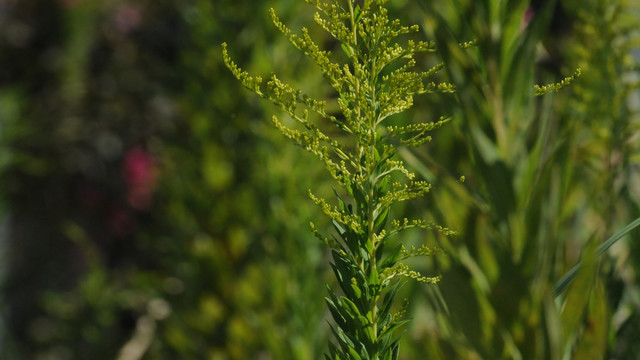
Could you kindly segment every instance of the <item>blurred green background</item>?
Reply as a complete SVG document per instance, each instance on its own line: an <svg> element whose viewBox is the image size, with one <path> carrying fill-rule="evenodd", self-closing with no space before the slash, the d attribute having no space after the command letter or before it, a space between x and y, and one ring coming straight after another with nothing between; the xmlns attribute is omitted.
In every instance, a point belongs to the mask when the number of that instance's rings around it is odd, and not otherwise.
<svg viewBox="0 0 640 360"><path fill-rule="evenodd" d="M268 20L270 6L294 30L304 26L329 49L337 46L313 22L313 8L300 0L112 0L0 0L0 359L64 360L69 359L321 359L329 338L324 284L332 282L327 251L309 232L308 221L324 226L322 214L306 199L306 188L329 195L331 186L320 162L287 142L268 120L277 110L243 89L222 63L220 43L227 41L236 63L253 73L265 76L272 72L318 98L333 96L312 62L296 51ZM452 123L434 133L434 141L416 151L401 150L402 160L435 187L426 200L395 209L395 216L426 217L458 230L459 236L441 240L418 231L405 241L443 247L447 253L412 265L425 273L444 276L438 287L409 283L403 288L412 321L403 340L401 359L640 359L639 231L632 232L598 261L589 260L597 245L640 215L640 177L639 10L634 1L470 1L395 0L389 4L391 13L405 22L422 25L425 38L438 40L440 55L423 59L422 67L445 60L444 79L456 83L459 94L417 98L415 107L400 119L407 121L453 115ZM533 84L554 83L581 67L583 74L571 87L534 99ZM585 264L575 283L560 297L553 296L553 283L582 258ZM456 44L475 39L478 46L462 51Z"/></svg>

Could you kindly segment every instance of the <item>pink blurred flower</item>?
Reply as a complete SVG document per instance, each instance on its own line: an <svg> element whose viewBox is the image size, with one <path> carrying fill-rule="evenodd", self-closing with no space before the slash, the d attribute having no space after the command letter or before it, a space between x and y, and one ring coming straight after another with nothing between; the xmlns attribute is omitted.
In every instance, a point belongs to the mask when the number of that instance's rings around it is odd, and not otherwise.
<svg viewBox="0 0 640 360"><path fill-rule="evenodd" d="M124 156L123 167L124 177L127 184L127 200L129 205L136 210L148 210L152 203L152 196L156 185L157 177L157 171L155 161L152 155L140 147L136 147L126 152Z"/></svg>

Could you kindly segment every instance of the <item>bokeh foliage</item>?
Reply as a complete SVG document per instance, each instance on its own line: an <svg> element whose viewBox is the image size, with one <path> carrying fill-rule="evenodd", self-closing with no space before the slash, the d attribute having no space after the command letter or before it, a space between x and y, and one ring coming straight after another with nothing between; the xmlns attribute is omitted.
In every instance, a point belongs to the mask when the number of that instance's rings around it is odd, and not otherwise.
<svg viewBox="0 0 640 360"><path fill-rule="evenodd" d="M308 232L309 219L324 227L311 201L303 201L306 188L319 189L320 195L332 193L315 161L286 143L268 121L274 109L248 96L223 65L219 47L224 40L234 44L234 58L252 73L268 74L277 63L278 75L320 99L328 93L312 64L295 52L270 23L267 8L274 7L283 21L296 30L306 25L317 39L323 32L312 24L312 8L297 0L178 0L142 1L37 0L33 1L0 1L0 236L2 291L0 357L13 359L318 359L326 349L325 283L330 281L327 252ZM434 197L396 210L398 216L433 218L457 229L460 235L440 244L449 254L414 266L443 274L439 289L407 284L400 294L411 298L413 323L403 343L404 359L535 358L585 358L638 359L640 250L636 241L620 242L596 262L591 256L601 241L640 215L638 166L638 7L633 0L545 1L396 1L389 4L395 17L422 24L428 38L437 38L448 80L457 84L458 93L417 101L411 120L435 119L444 114L454 117L424 149L400 152L407 164L435 186ZM580 67L583 75L562 91L534 98L533 84L555 83ZM566 293L554 299L553 284L582 257L584 269ZM457 44L476 39L476 47L461 49ZM431 59L421 59L425 69L435 65ZM626 240L639 239L637 231Z"/></svg>

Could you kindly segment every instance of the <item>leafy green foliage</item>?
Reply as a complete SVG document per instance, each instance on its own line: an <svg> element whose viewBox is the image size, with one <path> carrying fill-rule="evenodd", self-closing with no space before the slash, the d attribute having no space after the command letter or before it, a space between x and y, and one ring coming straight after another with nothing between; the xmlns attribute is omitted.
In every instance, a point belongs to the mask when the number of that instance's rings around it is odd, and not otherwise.
<svg viewBox="0 0 640 360"><path fill-rule="evenodd" d="M233 100L241 98L219 55L216 44L241 28L252 34L251 41L269 41L273 37L259 20L247 26L255 1L121 1L113 3L47 1L13 3L3 8L12 20L0 24L3 39L14 28L23 29L25 45L1 41L0 98L1 178L4 213L0 226L0 250L2 258L2 307L0 359L113 359L133 348L146 359L249 359L268 354L274 358L316 360L322 356L327 336L322 320L324 304L312 282L323 271L321 245L304 242L307 221L287 221L293 214L313 214L313 204L292 207L293 185L312 186L314 168L289 151L281 152L285 139L269 137L253 119L262 117L262 107ZM142 147L153 159L156 181L148 209L134 210L129 206L123 168L127 148ZM241 60L257 65L264 62L265 54L240 55ZM299 9L293 5L286 10L294 13Z"/></svg>
<svg viewBox="0 0 640 360"><path fill-rule="evenodd" d="M581 15L574 17L576 29L588 17L590 36L550 34L553 13L561 7L550 1L535 7L527 1L460 1L423 3L427 16L425 27L438 42L447 73L456 87L461 112L452 114L460 128L461 142L469 151L471 162L458 163L466 177L465 187L453 182L440 184L436 203L441 217L460 230L461 243L444 243L453 260L443 264L443 276L450 280L440 285L447 307L438 320L438 331L428 334L438 338L427 349L443 358L576 358L604 356L607 333L611 325L606 315L607 299L602 296L601 266L607 267L608 257L596 258L597 246L619 228L624 235L635 224L623 204L631 197L623 192L628 180L622 160L634 153L625 137L635 128L621 118L612 118L622 106L610 112L605 105L598 106L598 116L589 113L586 97L603 103L620 104L629 99L621 84L630 80L622 64L630 61L628 44L620 48L619 59L604 48L629 40L613 23L604 24L602 20L633 13L619 10L622 3L594 2L586 8L576 2L563 8ZM566 293L556 299L554 284L581 259L583 265ZM592 48L558 65L558 49L567 54L580 47ZM456 44L475 38L475 47L465 51ZM556 61L553 76L543 70L549 59ZM462 203L470 204L464 212L455 206ZM433 296L434 308L441 307L439 298ZM444 163L450 173L462 171ZM606 160L611 153L617 154L616 161ZM608 34L609 41L599 37L598 33ZM599 140L595 134L608 136ZM552 83L544 87L535 83ZM561 81L563 74L572 74Z"/></svg>
<svg viewBox="0 0 640 360"><path fill-rule="evenodd" d="M635 1L619 0L612 1L590 0L580 3L580 10L574 9L576 2L568 1L566 6L575 19L575 39L586 39L566 48L566 57L583 68L583 78L572 87L568 106L559 109L583 125L576 131L575 149L577 157L586 165L575 171L583 180L580 190L592 200L589 206L592 210L593 220L588 223L600 240L609 239L599 245L597 253L602 254L601 269L609 317L599 321L597 327L593 327L591 322L574 329L586 331L585 337L590 336L590 341L583 341L575 349L583 354L587 351L601 352L601 348L607 348L607 358L637 358L638 350L633 339L638 337L638 316L640 309L636 303L627 301L639 294L636 275L631 276L631 269L638 270L637 230L632 230L639 220L638 196L633 189L637 187L638 178L632 169L637 167L638 142L633 139L637 135L640 113L637 102L640 87L637 79L640 60L637 55L640 37L636 29L640 12L639 4ZM592 338L603 329L608 343ZM584 312L590 317L595 299L590 298L590 307ZM601 291L593 284L591 293L596 294Z"/></svg>
<svg viewBox="0 0 640 360"><path fill-rule="evenodd" d="M270 13L275 25L295 47L314 61L337 95L338 114L327 112L327 102L314 99L271 75L267 81L241 70L229 57L227 45L223 44L224 61L234 75L248 89L276 105L303 129L290 128L275 115L272 121L285 137L320 159L333 179L342 187L343 195L335 191L337 206L309 191L309 197L331 220L336 234L329 240L311 223L313 233L332 247L332 268L344 296L338 297L331 288L326 301L336 324L331 328L336 342L330 345L326 359L397 359L399 352L398 338L393 333L405 322L389 313L397 292L396 278L408 277L427 283L436 283L440 277L426 277L408 269L400 260L415 256L431 255L431 250L425 247L410 252L400 245L391 254L384 251L391 243L391 236L411 228L422 228L449 235L454 231L423 220L393 220L387 232L389 208L395 203L420 197L429 192L432 186L424 181L414 180L415 175L407 170L402 162L394 159L396 151L395 143L417 146L430 140L428 133L444 124L448 120L400 126L387 124L392 116L410 108L416 95L438 92L452 92L455 88L449 83L424 82L443 67L438 65L427 71L413 71L415 54L435 51L433 42L408 40L403 46L397 41L400 36L417 32L420 28L402 26L399 20L389 20L384 0L357 2L350 0L344 2L306 1L314 4L317 11L313 20L338 41L347 58L346 63L334 62L330 51L321 50L304 27L298 36L283 24L272 9ZM336 126L349 140L329 136L314 117Z"/></svg>

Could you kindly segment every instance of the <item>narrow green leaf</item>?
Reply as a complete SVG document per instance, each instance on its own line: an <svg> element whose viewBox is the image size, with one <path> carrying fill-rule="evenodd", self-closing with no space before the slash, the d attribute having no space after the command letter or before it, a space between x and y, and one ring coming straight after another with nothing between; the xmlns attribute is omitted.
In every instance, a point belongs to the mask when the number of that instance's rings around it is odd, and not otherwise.
<svg viewBox="0 0 640 360"><path fill-rule="evenodd" d="M361 9L359 5L356 5L354 12L355 22L358 23L360 19L362 14L361 13Z"/></svg>
<svg viewBox="0 0 640 360"><path fill-rule="evenodd" d="M607 306L605 289L602 283L596 283L594 290L591 292L589 308L585 327L581 337L577 345L576 351L572 358L576 360L585 359L604 359L607 347L607 337L609 318L607 312Z"/></svg>
<svg viewBox="0 0 640 360"><path fill-rule="evenodd" d="M388 314L379 314L377 323L379 328L384 328L389 325L392 321L393 320L393 316L392 315L387 313Z"/></svg>
<svg viewBox="0 0 640 360"><path fill-rule="evenodd" d="M380 337L389 336L397 329L411 321L407 319L406 320L402 320L394 323L389 326L382 332L381 331Z"/></svg>
<svg viewBox="0 0 640 360"><path fill-rule="evenodd" d="M377 197L378 198L382 196L387 193L389 180L390 176L388 175L382 178L379 183L376 190L377 190L376 198Z"/></svg>
<svg viewBox="0 0 640 360"><path fill-rule="evenodd" d="M364 319L366 321L365 323L364 330L367 342L372 345L376 344L377 342L377 337L373 330L373 326L366 326L367 323L368 325L368 321L365 317Z"/></svg>
<svg viewBox="0 0 640 360"><path fill-rule="evenodd" d="M369 281L370 284L374 285L378 285L379 283L379 276L378 271L376 268L372 268L370 272Z"/></svg>
<svg viewBox="0 0 640 360"><path fill-rule="evenodd" d="M336 220L332 219L332 223L335 229L338 233L340 236L344 237L344 235L346 231L342 224L338 223Z"/></svg>
<svg viewBox="0 0 640 360"><path fill-rule="evenodd" d="M377 263L380 263L381 260L383 255L384 255L386 247L385 245L385 241L383 239L379 245L378 243L378 246L376 250L376 255L375 253Z"/></svg>
<svg viewBox="0 0 640 360"><path fill-rule="evenodd" d="M380 214L378 214L375 218L374 229L375 233L380 233L380 232L385 226L387 221L387 217L389 212L390 207L385 207Z"/></svg>
<svg viewBox="0 0 640 360"><path fill-rule="evenodd" d="M335 293L327 284L327 289L329 294L329 298L324 298L335 320L341 325L347 324L347 314L343 312L341 308L339 308L340 302Z"/></svg>
<svg viewBox="0 0 640 360"><path fill-rule="evenodd" d="M383 299L383 303L378 314L379 317L384 318L389 314L391 306L395 299L403 283L404 282L396 282L392 287L385 295Z"/></svg>
<svg viewBox="0 0 640 360"><path fill-rule="evenodd" d="M357 353L355 349L351 348L349 348L349 354L353 360L362 360L361 356Z"/></svg>
<svg viewBox="0 0 640 360"><path fill-rule="evenodd" d="M358 286L357 283L353 283L352 281L351 286L356 299L360 299L362 296L362 292Z"/></svg>
<svg viewBox="0 0 640 360"><path fill-rule="evenodd" d="M338 193L334 187L332 187L332 189L338 201L338 209L341 211L345 211L347 208L343 199Z"/></svg>
<svg viewBox="0 0 640 360"><path fill-rule="evenodd" d="M334 320L339 327L344 327L348 325L348 323L346 317L342 315L340 311L334 302L328 298L325 298L326 303L329 310Z"/></svg>
<svg viewBox="0 0 640 360"><path fill-rule="evenodd" d="M380 268L383 269L394 266L398 260L401 254L402 246L401 244L396 246L380 265Z"/></svg>
<svg viewBox="0 0 640 360"><path fill-rule="evenodd" d="M350 195L352 195L355 201L359 206L359 211L360 211L357 215L362 216L367 213L366 212L366 206L367 202L365 198L364 193L358 188L358 184L354 183L353 182L350 188Z"/></svg>
<svg viewBox="0 0 640 360"><path fill-rule="evenodd" d="M352 56L352 54L350 50L345 44L341 44L341 47L344 52L347 56L349 58L353 57Z"/></svg>
<svg viewBox="0 0 640 360"><path fill-rule="evenodd" d="M346 297L341 297L340 299L343 305L345 305L345 309L347 309L354 318L362 315L360 311L356 305L351 300Z"/></svg>
<svg viewBox="0 0 640 360"><path fill-rule="evenodd" d="M330 324L330 328L336 340L338 340L339 344L341 348L342 352L347 353L349 352L349 349L353 349L354 347L354 342L349 336L343 329L339 327L337 328L331 325Z"/></svg>
<svg viewBox="0 0 640 360"><path fill-rule="evenodd" d="M597 255L601 255L605 252L614 244L619 240L625 235L640 225L640 217L630 223L621 230L612 236L599 246L597 250Z"/></svg>
<svg viewBox="0 0 640 360"><path fill-rule="evenodd" d="M611 246L625 235L640 225L640 218L638 218L616 233L599 246L597 250L598 257L608 250ZM581 266L581 263L578 263L570 270L556 283L555 288L555 295L556 297L562 294L567 287L573 280L576 277L577 273Z"/></svg>
<svg viewBox="0 0 640 360"><path fill-rule="evenodd" d="M348 297L355 298L355 295L351 287L351 279L356 276L356 272L353 265L349 262L348 258L333 250L332 255L335 262L331 265L339 285L342 290Z"/></svg>
<svg viewBox="0 0 640 360"><path fill-rule="evenodd" d="M392 347L392 360L397 360L399 357L399 345L397 341Z"/></svg>

